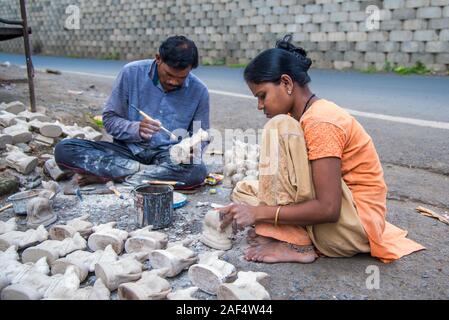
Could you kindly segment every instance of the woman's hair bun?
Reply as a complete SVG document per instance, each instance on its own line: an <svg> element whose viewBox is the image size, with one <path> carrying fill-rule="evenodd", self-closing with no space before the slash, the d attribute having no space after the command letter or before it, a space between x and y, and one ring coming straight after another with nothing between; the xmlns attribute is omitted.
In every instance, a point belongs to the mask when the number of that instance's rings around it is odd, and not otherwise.
<svg viewBox="0 0 449 320"><path fill-rule="evenodd" d="M310 67L312 63L311 59L307 57L307 53L303 48L294 46L291 42L292 38L292 34L288 34L284 36L282 40L278 40L275 47L279 49L285 50L293 54L300 60L302 65L308 70Z"/></svg>

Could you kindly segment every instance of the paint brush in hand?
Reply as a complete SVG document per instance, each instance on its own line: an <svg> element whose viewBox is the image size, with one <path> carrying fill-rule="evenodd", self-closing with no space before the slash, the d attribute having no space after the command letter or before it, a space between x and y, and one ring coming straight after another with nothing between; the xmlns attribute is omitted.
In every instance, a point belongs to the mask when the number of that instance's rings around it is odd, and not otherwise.
<svg viewBox="0 0 449 320"><path fill-rule="evenodd" d="M156 121L155 120L144 112L140 110L136 107L134 105L130 105L130 107L134 109L141 115L145 118L152 121ZM172 132L165 128L166 127L161 126L161 129L165 132L174 140L178 140L178 137L172 133Z"/></svg>

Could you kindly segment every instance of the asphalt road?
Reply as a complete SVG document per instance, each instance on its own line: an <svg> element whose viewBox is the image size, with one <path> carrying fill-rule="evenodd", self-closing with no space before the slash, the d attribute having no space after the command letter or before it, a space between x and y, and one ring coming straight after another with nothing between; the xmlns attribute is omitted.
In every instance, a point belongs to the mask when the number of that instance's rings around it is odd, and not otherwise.
<svg viewBox="0 0 449 320"><path fill-rule="evenodd" d="M383 162L414 168L420 168L434 172L449 175L449 77L431 76L401 76L393 74L366 74L358 72L341 72L329 70L313 70L309 73L312 79L311 89L319 96L335 102L342 107L361 112L363 116L355 115L374 139ZM196 68L193 72L204 81L212 92L213 101L218 101L212 108L224 108L224 114L230 115L240 112L245 120L244 128L256 128L261 126L265 120L263 115L257 113L255 100L231 95L234 94L252 95L243 80L243 68L213 67ZM44 69L49 68L69 72L98 75L111 78L115 77L126 61L112 61L42 56L34 56L33 61L36 68ZM8 61L13 64L24 65L25 61L23 55L17 55L0 53L0 62ZM229 127L241 127L238 121L230 121ZM216 91L224 91L232 96L217 94ZM443 125L444 129L435 128L434 124ZM385 116L393 118L388 120L380 119ZM416 119L419 125L413 124ZM366 115L373 112L374 116Z"/></svg>
<svg viewBox="0 0 449 320"><path fill-rule="evenodd" d="M227 258L240 270L264 271L270 274L271 280L268 288L274 299L446 299L449 295L448 276L449 239L446 224L420 215L414 210L419 204L443 214L449 212L449 77L400 76L387 74L368 74L322 70L311 70L312 90L323 98L334 101L342 107L360 112L356 117L373 138L382 162L389 191L388 211L387 220L409 231L409 237L424 245L428 249L403 258L392 264L385 265L367 255L361 255L348 259L320 259L312 265L282 264L273 265L248 263L242 259L243 244L235 243L235 249L228 251ZM194 71L208 86L211 91L211 111L212 127L220 130L238 128L261 128L266 121L264 115L256 110L256 101L247 96L249 92L242 78L243 70L223 67L201 67ZM83 76L61 77L60 81L67 81L78 91L93 82L102 94L110 91L114 77L126 62L86 60L36 56L34 60L36 68L50 68L60 70L64 73L73 72L102 75L96 79ZM186 219L185 225L194 228L188 232L197 233L201 225L201 216L196 216L195 201L211 201L211 197L207 190L190 197L191 203L184 209L197 220ZM368 290L365 284L367 266L379 266L381 278L381 290ZM0 54L0 62L9 61L13 64L24 64L22 56ZM218 192L213 201L219 203L228 202L228 192L222 188L217 188ZM106 219L111 219L111 214L115 214L117 219L124 214L122 206L117 205L116 212L109 205ZM80 209L70 203L57 214L78 214ZM435 129L438 122L444 129ZM101 202L99 211L104 212ZM86 92L86 97L94 93Z"/></svg>

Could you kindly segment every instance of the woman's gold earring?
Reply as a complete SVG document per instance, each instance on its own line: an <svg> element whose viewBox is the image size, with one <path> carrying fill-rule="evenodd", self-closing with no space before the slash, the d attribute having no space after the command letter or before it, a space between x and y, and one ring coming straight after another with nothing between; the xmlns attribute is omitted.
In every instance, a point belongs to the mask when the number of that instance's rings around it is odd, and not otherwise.
<svg viewBox="0 0 449 320"><path fill-rule="evenodd" d="M289 90L288 93L288 95L291 95L292 93L293 92Z"/></svg>

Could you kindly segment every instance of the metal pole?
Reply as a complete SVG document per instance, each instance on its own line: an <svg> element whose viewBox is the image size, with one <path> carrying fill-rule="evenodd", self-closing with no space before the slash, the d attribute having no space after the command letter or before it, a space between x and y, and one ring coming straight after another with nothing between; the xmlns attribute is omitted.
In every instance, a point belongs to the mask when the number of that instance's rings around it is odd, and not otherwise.
<svg viewBox="0 0 449 320"><path fill-rule="evenodd" d="M34 77L34 69L31 58L31 53L29 37L28 31L28 27L25 0L20 0L20 5L23 29L24 43L25 52L27 68L28 78L29 89L30 103L31 112L36 112L36 105L34 85L33 79Z"/></svg>

